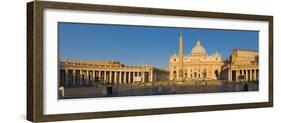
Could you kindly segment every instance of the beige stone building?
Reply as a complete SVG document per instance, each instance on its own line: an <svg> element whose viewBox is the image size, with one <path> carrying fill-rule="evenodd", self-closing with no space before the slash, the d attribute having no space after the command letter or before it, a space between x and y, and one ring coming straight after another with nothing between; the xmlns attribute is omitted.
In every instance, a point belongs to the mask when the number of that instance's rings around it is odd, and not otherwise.
<svg viewBox="0 0 281 123"><path fill-rule="evenodd" d="M121 84L138 83L150 83L156 81L160 81L164 79L168 79L168 71L156 68L153 67L149 65L137 66L127 66L116 61L74 61L67 60L63 61L60 61L60 85L69 86L86 86L93 85L99 83Z"/></svg>
<svg viewBox="0 0 281 123"><path fill-rule="evenodd" d="M225 61L225 63L222 67L222 75L223 79L230 81L238 81L236 82L243 81L258 81L259 79L259 62L258 57L259 59L258 51L256 50L250 50L234 49L232 53L229 58Z"/></svg>
<svg viewBox="0 0 281 123"><path fill-rule="evenodd" d="M206 50L205 49L201 44L202 43L198 40L196 44L192 50L190 55L184 53L182 34L181 32L179 39L179 55L175 54L170 57L169 62L169 79L172 80L176 81L193 80L214 80L221 79L220 74L221 76L221 66L223 65L223 61L221 59L221 54L217 53L217 52L213 54L207 54Z"/></svg>

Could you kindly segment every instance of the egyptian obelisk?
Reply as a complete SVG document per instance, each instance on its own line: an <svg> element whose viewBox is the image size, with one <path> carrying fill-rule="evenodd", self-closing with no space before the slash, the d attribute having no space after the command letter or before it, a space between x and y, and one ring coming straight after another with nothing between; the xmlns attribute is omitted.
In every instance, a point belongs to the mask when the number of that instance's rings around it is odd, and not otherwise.
<svg viewBox="0 0 281 123"><path fill-rule="evenodd" d="M180 61L179 66L180 64L179 73L179 81L183 81L183 60L184 54L183 49L183 45L182 32L180 32L179 43L179 63Z"/></svg>

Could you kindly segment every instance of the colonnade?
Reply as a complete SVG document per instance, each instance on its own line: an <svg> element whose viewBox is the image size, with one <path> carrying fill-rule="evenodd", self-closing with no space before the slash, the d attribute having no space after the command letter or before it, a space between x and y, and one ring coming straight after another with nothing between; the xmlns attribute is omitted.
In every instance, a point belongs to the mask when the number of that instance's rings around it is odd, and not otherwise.
<svg viewBox="0 0 281 123"><path fill-rule="evenodd" d="M60 72L60 81L61 85L68 86L87 86L92 85L96 83L106 83L115 84L119 83L121 84L132 83L143 82L141 83L147 82L151 82L153 78L152 77L152 71L142 71L136 70L138 71L131 70L125 71L127 70L87 70L67 69L61 69Z"/></svg>
<svg viewBox="0 0 281 123"><path fill-rule="evenodd" d="M229 69L228 72L228 81L258 81L259 79L259 69L253 68L251 69Z"/></svg>

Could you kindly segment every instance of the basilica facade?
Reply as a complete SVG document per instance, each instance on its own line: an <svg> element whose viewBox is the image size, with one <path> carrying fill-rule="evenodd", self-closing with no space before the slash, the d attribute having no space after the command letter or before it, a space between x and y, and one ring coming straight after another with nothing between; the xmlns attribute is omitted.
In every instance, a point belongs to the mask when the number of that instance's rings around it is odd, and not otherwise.
<svg viewBox="0 0 281 123"><path fill-rule="evenodd" d="M191 51L191 54L184 54L184 51L182 34L181 32L179 39L179 54L174 54L170 57L169 62L169 80L177 81L192 80L214 80L221 79L221 67L223 64L223 62L221 58L221 54L217 53L217 52L213 54L208 54L205 49L202 45L200 41L198 40L195 45Z"/></svg>

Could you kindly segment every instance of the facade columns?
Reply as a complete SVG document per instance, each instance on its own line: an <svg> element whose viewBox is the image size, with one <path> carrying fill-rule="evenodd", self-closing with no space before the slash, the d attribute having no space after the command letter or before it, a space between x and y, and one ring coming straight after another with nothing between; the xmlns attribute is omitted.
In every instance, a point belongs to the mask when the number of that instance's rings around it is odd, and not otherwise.
<svg viewBox="0 0 281 123"><path fill-rule="evenodd" d="M119 71L119 83L122 83L122 71Z"/></svg>
<svg viewBox="0 0 281 123"><path fill-rule="evenodd" d="M232 69L230 69L230 81L232 81Z"/></svg>
<svg viewBox="0 0 281 123"><path fill-rule="evenodd" d="M92 71L90 70L88 70L88 85L91 85L92 75Z"/></svg>
<svg viewBox="0 0 281 123"><path fill-rule="evenodd" d="M73 77L72 78L73 86L75 86L77 82L76 81L76 72L77 71L73 70L73 76L72 74Z"/></svg>
<svg viewBox="0 0 281 123"><path fill-rule="evenodd" d="M150 72L149 81L152 82L153 82L153 77L154 79L153 75L153 71Z"/></svg>
<svg viewBox="0 0 281 123"><path fill-rule="evenodd" d="M132 75L132 83L134 83L135 72L133 70Z"/></svg>
<svg viewBox="0 0 281 123"><path fill-rule="evenodd" d="M130 80L131 75L129 70L128 75L128 79L127 83L128 83L132 82Z"/></svg>
<svg viewBox="0 0 281 123"><path fill-rule="evenodd" d="M129 78L128 76L128 83L131 83L131 72L129 70L128 74Z"/></svg>
<svg viewBox="0 0 281 123"><path fill-rule="evenodd" d="M256 69L256 80L259 80L259 71L260 70Z"/></svg>
<svg viewBox="0 0 281 123"><path fill-rule="evenodd" d="M100 70L99 73L99 79L103 84L103 71Z"/></svg>
<svg viewBox="0 0 281 123"><path fill-rule="evenodd" d="M112 71L109 71L109 83L113 83L112 80Z"/></svg>
<svg viewBox="0 0 281 123"><path fill-rule="evenodd" d="M90 71L86 70L86 85L89 85L89 72Z"/></svg>
<svg viewBox="0 0 281 123"><path fill-rule="evenodd" d="M221 80L221 69L218 69L218 78L216 79ZM237 80L237 79L236 78L236 80Z"/></svg>
<svg viewBox="0 0 281 123"><path fill-rule="evenodd" d="M83 70L82 69L83 81L83 86L86 85L87 85L87 75L85 75L85 73L88 74Z"/></svg>
<svg viewBox="0 0 281 123"><path fill-rule="evenodd" d="M94 70L92 70L92 82L94 82L95 78L96 75L94 74L96 74Z"/></svg>
<svg viewBox="0 0 281 123"><path fill-rule="evenodd" d="M68 75L68 69L65 69L65 86L68 86L69 85L68 78L69 78Z"/></svg>
<svg viewBox="0 0 281 123"><path fill-rule="evenodd" d="M114 83L117 83L117 71L114 71Z"/></svg>
<svg viewBox="0 0 281 123"><path fill-rule="evenodd" d="M82 69L80 72L81 83L82 87L85 83L84 77L85 77Z"/></svg>
<svg viewBox="0 0 281 123"><path fill-rule="evenodd" d="M256 81L256 72L257 71L253 70L253 80Z"/></svg>
<svg viewBox="0 0 281 123"><path fill-rule="evenodd" d="M106 77L107 71L104 71L104 75L103 78L105 84L107 82Z"/></svg>
<svg viewBox="0 0 281 123"><path fill-rule="evenodd" d="M237 68L230 70L232 72L227 71L227 69L223 70L222 74L220 74L227 77L228 75L228 80L242 81L244 82L248 81L252 81L256 79L255 75L255 71L251 68L248 68L244 67L244 69L242 65L242 67L238 66ZM221 78L224 79L226 78ZM236 78L233 78L234 77Z"/></svg>
<svg viewBox="0 0 281 123"><path fill-rule="evenodd" d="M246 81L248 81L248 70L246 68Z"/></svg>
<svg viewBox="0 0 281 123"><path fill-rule="evenodd" d="M98 74L98 81L102 81L101 78L101 71L99 69Z"/></svg>
<svg viewBox="0 0 281 123"><path fill-rule="evenodd" d="M250 68L250 81L254 80L253 79L252 76L253 78L252 70Z"/></svg>
<svg viewBox="0 0 281 123"><path fill-rule="evenodd" d="M232 81L232 73L231 69L228 69L228 80L231 81Z"/></svg>
<svg viewBox="0 0 281 123"><path fill-rule="evenodd" d="M244 78L243 77L243 81L246 81L246 73L244 69L242 69L242 74Z"/></svg>
<svg viewBox="0 0 281 123"><path fill-rule="evenodd" d="M81 69L79 72L79 85L83 85L83 73Z"/></svg>
<svg viewBox="0 0 281 123"><path fill-rule="evenodd" d="M236 80L238 83L239 76L240 72L239 74L240 70L236 70Z"/></svg>
<svg viewBox="0 0 281 123"><path fill-rule="evenodd" d="M127 83L127 73L128 72L124 71L124 83Z"/></svg>
<svg viewBox="0 0 281 123"><path fill-rule="evenodd" d="M145 74L144 73L146 72L141 72L142 80L143 84L145 81Z"/></svg>

